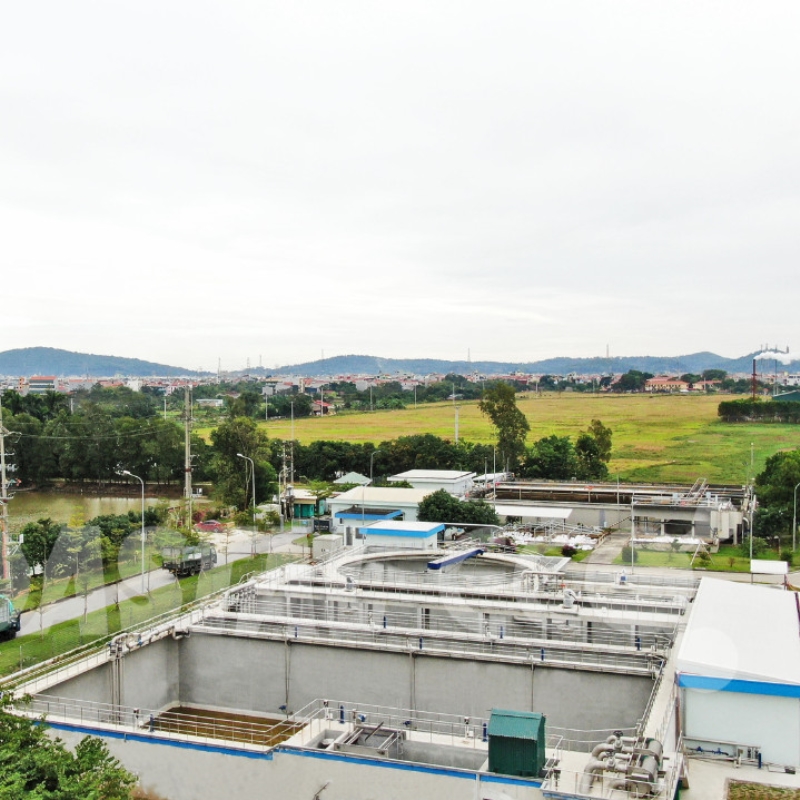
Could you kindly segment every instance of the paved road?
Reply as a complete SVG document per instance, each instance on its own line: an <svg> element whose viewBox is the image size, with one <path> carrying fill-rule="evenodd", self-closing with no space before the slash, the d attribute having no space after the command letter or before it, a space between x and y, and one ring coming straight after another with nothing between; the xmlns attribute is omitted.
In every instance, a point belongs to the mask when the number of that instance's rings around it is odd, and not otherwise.
<svg viewBox="0 0 800 800"><path fill-rule="evenodd" d="M140 596L142 583L140 574L116 583L100 587L88 593L87 597L80 596L68 598L48 604L40 610L29 611L22 614L20 635L34 633L58 623L74 619L83 615L85 603L88 612L103 609L117 602ZM275 534L270 537L262 535L257 536L256 548L259 553L271 552L291 552L299 554L303 551L291 542L303 534L301 530ZM244 530L235 530L228 540L227 558L222 552L218 553L218 565L224 565L250 556L252 552L252 534ZM151 591L177 582L176 577L164 570L153 570L145 574L145 587ZM218 550L222 542L217 542Z"/></svg>

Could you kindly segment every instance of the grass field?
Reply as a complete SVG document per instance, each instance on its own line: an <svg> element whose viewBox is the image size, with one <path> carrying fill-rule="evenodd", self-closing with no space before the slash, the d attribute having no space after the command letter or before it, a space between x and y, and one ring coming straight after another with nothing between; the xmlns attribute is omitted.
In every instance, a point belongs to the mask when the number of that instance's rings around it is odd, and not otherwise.
<svg viewBox="0 0 800 800"><path fill-rule="evenodd" d="M712 482L738 484L746 482L750 472L752 442L755 474L761 470L767 457L782 449L800 447L800 426L768 424L723 424L717 418L717 406L727 396L631 395L568 394L522 395L517 403L530 423L529 443L551 434L575 437L595 417L613 430L613 451L610 466L611 475L626 481L692 483L700 476ZM406 435L428 433L453 440L454 434L454 411L451 403L439 403L401 410L339 415L325 418L295 419L294 432L296 440L307 444L315 440L330 440L377 443ZM461 402L459 416L460 439L476 443L492 443L495 437L492 427L479 411L476 402ZM291 425L288 420L280 419L263 424L271 438L291 439Z"/></svg>

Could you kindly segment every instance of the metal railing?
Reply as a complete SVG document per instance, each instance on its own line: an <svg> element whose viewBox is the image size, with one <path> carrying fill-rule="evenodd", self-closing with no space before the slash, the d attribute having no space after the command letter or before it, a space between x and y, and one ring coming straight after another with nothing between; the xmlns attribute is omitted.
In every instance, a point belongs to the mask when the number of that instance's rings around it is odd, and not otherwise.
<svg viewBox="0 0 800 800"><path fill-rule="evenodd" d="M618 583L621 569L626 568L626 583L642 588L653 587L668 587L696 592L700 582L701 577L683 577L677 574L666 575L655 573L645 568L637 570L630 571L629 565L622 565L615 571L592 571L566 570L563 574L563 578L570 583Z"/></svg>
<svg viewBox="0 0 800 800"><path fill-rule="evenodd" d="M675 626L655 630L631 631L629 625L622 631L587 631L579 619L520 619L516 609L501 609L499 614L492 608L492 619L488 622L480 612L468 607L434 607L435 613L423 617L423 611L419 606L406 611L390 610L376 611L367 599L351 593L339 593L333 598L293 597L257 595L230 597L225 611L261 617L270 622L359 625L424 635L428 632L459 632L489 639L524 639L541 646L559 642L579 643L588 647L610 647L634 651L654 649L664 654L674 642Z"/></svg>
<svg viewBox="0 0 800 800"><path fill-rule="evenodd" d="M417 633L397 632L386 629L363 629L305 624L295 621L248 620L238 616L231 618L208 616L200 623L192 626L192 631L209 633L232 634L241 637L258 638L336 647L353 647L386 651L446 656L529 664L537 666L565 666L650 676L654 675L661 666L664 657L650 651L622 652L589 649L584 645L550 641L541 645L510 638L485 640L481 639L453 638L442 632L422 631Z"/></svg>

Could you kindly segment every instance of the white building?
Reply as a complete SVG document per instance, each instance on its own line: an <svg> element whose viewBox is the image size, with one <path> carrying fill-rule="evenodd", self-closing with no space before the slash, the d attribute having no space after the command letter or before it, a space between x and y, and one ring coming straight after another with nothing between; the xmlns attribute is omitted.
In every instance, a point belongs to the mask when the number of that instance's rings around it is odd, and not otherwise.
<svg viewBox="0 0 800 800"><path fill-rule="evenodd" d="M438 534L444 531L446 525L437 523L398 521L389 520L382 522L375 522L360 530L367 547L374 546L386 548L433 550L437 548Z"/></svg>
<svg viewBox="0 0 800 800"><path fill-rule="evenodd" d="M748 585L704 577L698 591L676 663L680 690L685 745L689 754L738 757L761 764L800 767L800 612L795 592L781 591L773 587Z"/></svg>
<svg viewBox="0 0 800 800"><path fill-rule="evenodd" d="M384 487L359 486L328 500L331 520L331 532L345 534L346 544L353 544L357 529L373 522L393 520L417 521L418 504L430 493L430 490Z"/></svg>
<svg viewBox="0 0 800 800"><path fill-rule="evenodd" d="M425 489L429 493L442 489L457 497L463 497L472 488L476 473L453 470L433 470L413 469L387 478L389 482L408 482L414 489Z"/></svg>

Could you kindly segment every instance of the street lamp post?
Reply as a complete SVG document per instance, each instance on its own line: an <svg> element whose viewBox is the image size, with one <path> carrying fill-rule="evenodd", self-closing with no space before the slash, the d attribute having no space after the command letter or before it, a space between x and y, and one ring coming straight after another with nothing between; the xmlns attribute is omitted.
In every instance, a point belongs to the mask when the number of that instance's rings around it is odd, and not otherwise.
<svg viewBox="0 0 800 800"><path fill-rule="evenodd" d="M373 460L376 453L381 451L377 449L370 453L369 467L370 479L369 483L372 484L373 476ZM365 484L362 484L362 529L365 524ZM364 535L362 531L362 536Z"/></svg>
<svg viewBox="0 0 800 800"><path fill-rule="evenodd" d="M250 464L252 475L252 511L253 533L251 544L251 556L255 557L256 525L256 509L255 486L255 473L254 460L251 458L240 453L236 453L237 457L247 460Z"/></svg>
<svg viewBox="0 0 800 800"><path fill-rule="evenodd" d="M793 516L792 539L792 550L794 554L796 547L797 516L797 492L800 487L800 482L794 488L794 509Z"/></svg>
<svg viewBox="0 0 800 800"><path fill-rule="evenodd" d="M370 485L372 484L373 478L373 461L375 454L381 452L378 448L370 453L369 469Z"/></svg>
<svg viewBox="0 0 800 800"><path fill-rule="evenodd" d="M119 474L129 476L138 480L141 484L141 593L145 594L145 544L146 540L145 527L145 483L143 479L127 470L122 470Z"/></svg>

